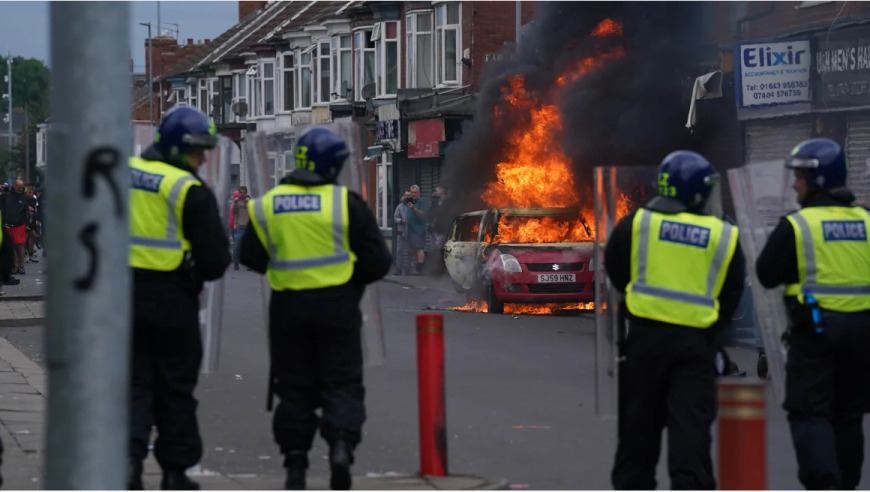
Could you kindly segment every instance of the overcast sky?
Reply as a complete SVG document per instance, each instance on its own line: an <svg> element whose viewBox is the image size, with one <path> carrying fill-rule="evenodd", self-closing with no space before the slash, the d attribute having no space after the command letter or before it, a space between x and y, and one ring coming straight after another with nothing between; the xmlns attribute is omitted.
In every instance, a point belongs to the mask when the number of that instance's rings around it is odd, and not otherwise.
<svg viewBox="0 0 870 492"><path fill-rule="evenodd" d="M12 55L41 59L48 65L50 56L49 29L49 1L0 1L0 49L5 57L6 51L11 51ZM160 21L164 30L169 29L174 37L176 28L173 24L178 24L178 37L181 44L185 43L188 38L199 40L216 38L238 21L238 1L161 1L160 6ZM147 27L139 26L139 22L152 22L152 36L157 36L157 18L158 2L130 2L130 40L135 71L144 73L146 64L144 48L147 37Z"/></svg>

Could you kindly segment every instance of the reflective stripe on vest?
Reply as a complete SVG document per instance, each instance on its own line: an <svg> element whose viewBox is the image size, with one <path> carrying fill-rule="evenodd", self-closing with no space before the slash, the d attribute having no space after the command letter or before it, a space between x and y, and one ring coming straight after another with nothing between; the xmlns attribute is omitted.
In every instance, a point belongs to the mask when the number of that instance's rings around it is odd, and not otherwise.
<svg viewBox="0 0 870 492"><path fill-rule="evenodd" d="M736 227L712 217L689 214L666 215L640 208L632 228L636 249L636 268L631 269L633 278L627 289L626 302L630 312L636 316L676 324L706 329L718 320L718 298L727 269L736 248ZM697 275L697 272L687 271L680 254L691 257L694 262L704 262L705 278L701 292L701 283L695 278L685 279L686 275ZM648 272L651 261L655 261L657 266L667 265L666 274L658 273L660 278L648 279ZM650 258L650 245L654 242L667 253L667 257ZM663 229L665 222L680 229L673 239L668 239ZM657 229L658 237L651 239L651 224L654 217L658 219ZM686 290L675 288L675 284L688 286ZM712 257L708 259L710 246L715 248ZM674 243L684 243L679 246L670 246ZM686 248L682 252L672 248ZM678 281L674 275L683 275ZM694 282L696 291L690 291ZM694 232L697 238L688 237ZM698 243L703 239L703 248ZM706 235L700 236L703 230Z"/></svg>
<svg viewBox="0 0 870 492"><path fill-rule="evenodd" d="M345 218L347 214L346 188L330 185L331 214L330 223L331 246L328 253L300 259L286 259L292 248L302 246L290 244L286 241L277 244L275 239L278 234L270 220L276 220L274 211L276 197L300 196L314 194L322 199L326 195L320 187L304 188L292 185L281 185L268 193L261 199L255 200L249 204L251 217L259 238L269 252L270 258L267 275L273 290L299 290L328 287L346 283L352 274L355 257L349 249L348 225ZM319 206L317 211L302 210L303 213L320 213ZM318 223L312 219L312 224ZM286 254L282 255L282 249Z"/></svg>
<svg viewBox="0 0 870 492"><path fill-rule="evenodd" d="M156 161L147 161L140 158L130 159L131 176L134 181L131 191L130 252L129 264L133 267L161 271L169 271L177 269L183 260L184 252L190 249L189 242L185 240L180 222L182 215L184 200L190 187L199 184L198 180L187 171ZM150 223L159 219L159 228L163 231L158 235L146 235L147 229L155 230L157 223ZM161 218L159 210L165 207L167 212ZM150 178L146 185L143 176ZM140 176L140 182L136 183L136 176Z"/></svg>
<svg viewBox="0 0 870 492"><path fill-rule="evenodd" d="M861 281L870 278L870 244L867 232L870 228L870 215L861 207L810 207L788 215L787 219L792 224L795 235L798 265L799 283L786 286L786 295L795 296L802 305L806 291L811 291L823 309L844 312L856 312L870 309L870 284ZM844 229L845 223L857 227L852 234ZM822 277L820 281L819 255L823 257ZM833 228L826 231L826 225ZM838 223L843 229L837 229Z"/></svg>

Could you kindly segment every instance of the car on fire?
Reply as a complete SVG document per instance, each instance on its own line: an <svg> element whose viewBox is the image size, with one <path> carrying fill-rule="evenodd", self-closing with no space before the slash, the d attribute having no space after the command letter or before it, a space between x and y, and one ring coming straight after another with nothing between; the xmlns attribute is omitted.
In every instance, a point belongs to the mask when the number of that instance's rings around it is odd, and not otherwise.
<svg viewBox="0 0 870 492"><path fill-rule="evenodd" d="M443 248L443 256L448 273L458 291L484 299L489 313L503 313L505 303L572 303L593 301L594 269L592 232L577 208L502 208L471 212L460 215L453 221Z"/></svg>

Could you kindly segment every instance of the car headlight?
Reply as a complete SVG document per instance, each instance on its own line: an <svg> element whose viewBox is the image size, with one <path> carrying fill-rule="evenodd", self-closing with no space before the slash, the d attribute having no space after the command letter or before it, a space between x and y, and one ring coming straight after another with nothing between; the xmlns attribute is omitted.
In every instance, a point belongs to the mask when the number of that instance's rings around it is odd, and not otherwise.
<svg viewBox="0 0 870 492"><path fill-rule="evenodd" d="M517 259L513 255L507 254L501 254L500 256L503 266L505 272L517 273L521 273L522 269Z"/></svg>

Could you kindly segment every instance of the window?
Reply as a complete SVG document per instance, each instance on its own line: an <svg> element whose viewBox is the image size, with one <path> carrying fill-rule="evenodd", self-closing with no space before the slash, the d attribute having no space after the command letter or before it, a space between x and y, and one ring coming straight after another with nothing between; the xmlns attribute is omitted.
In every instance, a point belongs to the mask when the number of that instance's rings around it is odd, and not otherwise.
<svg viewBox="0 0 870 492"><path fill-rule="evenodd" d="M331 85L330 80L331 76L330 57L330 46L329 42L321 42L316 45L316 49L312 56L315 58L313 65L314 77L316 85L315 96L316 94L316 102L323 103L328 103L330 99Z"/></svg>
<svg viewBox="0 0 870 492"><path fill-rule="evenodd" d="M399 45L398 41L399 25L399 21L391 21L378 24L372 36L376 46L376 83L377 93L379 96L396 94L398 88L399 72Z"/></svg>
<svg viewBox="0 0 870 492"><path fill-rule="evenodd" d="M254 117L259 116L261 112L262 90L261 86L260 71L258 66L254 65L246 72L248 84L249 104L249 116Z"/></svg>
<svg viewBox="0 0 870 492"><path fill-rule="evenodd" d="M407 38L406 85L411 88L432 88L434 84L434 57L433 34L433 25L432 12L412 13L407 16Z"/></svg>
<svg viewBox="0 0 870 492"><path fill-rule="evenodd" d="M230 123L232 120L232 110L231 108L233 100L233 84L232 86L233 78L230 76L220 77L221 89L221 114L220 123Z"/></svg>
<svg viewBox="0 0 870 492"><path fill-rule="evenodd" d="M332 67L333 71L332 80L333 85L332 92L336 94L334 97L343 100L349 98L353 85L352 60L352 37L349 35L340 35L332 38Z"/></svg>
<svg viewBox="0 0 870 492"><path fill-rule="evenodd" d="M187 106L188 102L187 101L187 92L185 87L173 89L174 95L172 101L174 102L173 106Z"/></svg>
<svg viewBox="0 0 870 492"><path fill-rule="evenodd" d="M205 108L206 107L205 113L216 122L219 122L221 109L220 102L219 78L211 78L206 81L208 92Z"/></svg>
<svg viewBox="0 0 870 492"><path fill-rule="evenodd" d="M241 102L247 104L247 77L245 73L237 73L232 77L234 78L233 91L233 103L241 106ZM245 122L245 115L234 115L234 121L239 122Z"/></svg>
<svg viewBox="0 0 870 492"><path fill-rule="evenodd" d="M459 84L461 71L460 62L460 4L455 2L436 5L436 37L435 41L436 75L436 84Z"/></svg>
<svg viewBox="0 0 870 492"><path fill-rule="evenodd" d="M307 109L311 107L312 99L312 74L311 63L313 47L300 54L299 59L300 60L298 70L299 81L298 83L299 91L297 109Z"/></svg>
<svg viewBox="0 0 870 492"><path fill-rule="evenodd" d="M191 83L187 85L188 101L188 105L191 107L198 108L197 99L197 88L195 83Z"/></svg>
<svg viewBox="0 0 870 492"><path fill-rule="evenodd" d="M205 79L199 79L198 83L199 89L199 104L198 109L207 115L209 113L208 106L208 81Z"/></svg>
<svg viewBox="0 0 870 492"><path fill-rule="evenodd" d="M355 74L354 96L356 100L363 100L362 93L363 88L367 85L375 82L374 74L375 70L375 48L374 43L371 39L372 33L371 29L355 32L355 42L354 51L356 63Z"/></svg>
<svg viewBox="0 0 870 492"><path fill-rule="evenodd" d="M291 111L295 109L295 84L296 70L294 60L295 62L295 56L292 52L283 56L282 76L283 90L283 111Z"/></svg>
<svg viewBox="0 0 870 492"><path fill-rule="evenodd" d="M274 87L274 63L266 62L262 64L263 71L262 74L263 96L264 108L261 114L266 115L274 115L274 98L275 94Z"/></svg>

